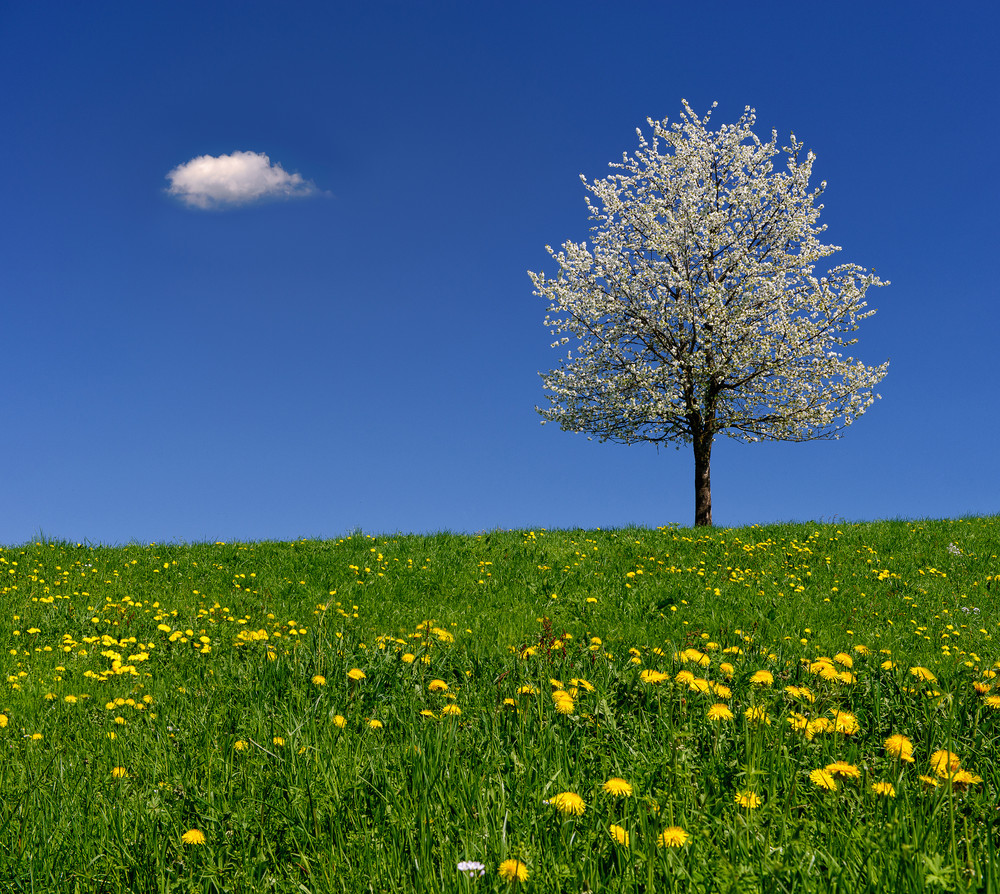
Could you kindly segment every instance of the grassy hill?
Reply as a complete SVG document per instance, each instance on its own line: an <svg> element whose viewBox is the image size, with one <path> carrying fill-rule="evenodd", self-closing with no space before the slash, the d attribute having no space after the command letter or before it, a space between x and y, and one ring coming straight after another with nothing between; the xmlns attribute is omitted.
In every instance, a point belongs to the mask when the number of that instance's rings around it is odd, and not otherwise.
<svg viewBox="0 0 1000 894"><path fill-rule="evenodd" d="M994 759L999 730L1000 517L939 521L788 525L727 529L490 532L479 535L352 536L330 541L93 546L44 541L0 549L0 639L6 670L0 710L0 875L14 891L499 891L900 891L996 889L994 809L1000 790Z"/></svg>

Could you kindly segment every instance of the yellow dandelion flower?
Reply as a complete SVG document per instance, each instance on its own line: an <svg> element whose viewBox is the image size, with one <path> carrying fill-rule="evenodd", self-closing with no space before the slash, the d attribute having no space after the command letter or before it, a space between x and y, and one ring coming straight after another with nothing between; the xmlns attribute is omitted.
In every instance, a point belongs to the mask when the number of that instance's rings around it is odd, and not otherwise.
<svg viewBox="0 0 1000 894"><path fill-rule="evenodd" d="M197 845L204 844L206 840L205 836L200 830L193 828L184 833L181 837L182 842L186 844Z"/></svg>
<svg viewBox="0 0 1000 894"><path fill-rule="evenodd" d="M436 679L429 682L427 687L430 692L442 692L448 690L449 686L444 680Z"/></svg>
<svg viewBox="0 0 1000 894"><path fill-rule="evenodd" d="M848 735L854 735L859 731L860 727L855 716L851 713L834 710L832 713L836 732Z"/></svg>
<svg viewBox="0 0 1000 894"><path fill-rule="evenodd" d="M678 672L674 678L676 682L683 684L690 684L695 678L693 673L689 670L684 669ZM643 672L646 673L656 673L654 672Z"/></svg>
<svg viewBox="0 0 1000 894"><path fill-rule="evenodd" d="M372 730L379 730L383 729L383 724L380 720L372 718L367 722L367 726Z"/></svg>
<svg viewBox="0 0 1000 894"><path fill-rule="evenodd" d="M729 687L721 684L713 684L712 689L716 696L723 699L727 699L732 696L732 692Z"/></svg>
<svg viewBox="0 0 1000 894"><path fill-rule="evenodd" d="M285 746L285 738L278 736L274 736L272 740L273 745L279 748Z"/></svg>
<svg viewBox="0 0 1000 894"><path fill-rule="evenodd" d="M320 686L324 686L326 683L326 678L321 675L314 675L311 681L313 685Z"/></svg>
<svg viewBox="0 0 1000 894"><path fill-rule="evenodd" d="M605 781L601 787L603 791L614 796L621 797L630 797L633 793L633 788L631 784L625 780L617 777L612 777Z"/></svg>
<svg viewBox="0 0 1000 894"><path fill-rule="evenodd" d="M0 713L0 728L4 728L8 726L9 718L5 715Z"/></svg>
<svg viewBox="0 0 1000 894"><path fill-rule="evenodd" d="M992 688L991 684L984 683L980 681L973 681L973 687L978 695L986 695Z"/></svg>
<svg viewBox="0 0 1000 894"><path fill-rule="evenodd" d="M838 679L840 673L832 662L827 661L822 663L817 673L822 679L830 681Z"/></svg>
<svg viewBox="0 0 1000 894"><path fill-rule="evenodd" d="M364 672L357 668L353 668L347 672L347 677L351 680L357 682L366 679Z"/></svg>
<svg viewBox="0 0 1000 894"><path fill-rule="evenodd" d="M994 695L988 695L983 698L983 704L993 709L1000 709L1000 695L992 694Z"/></svg>
<svg viewBox="0 0 1000 894"><path fill-rule="evenodd" d="M957 786L964 786L981 783L983 781L982 777L960 768L952 777L952 783Z"/></svg>
<svg viewBox="0 0 1000 894"><path fill-rule="evenodd" d="M857 767L844 761L838 761L827 765L825 768L826 772L848 778L860 779L861 773Z"/></svg>
<svg viewBox="0 0 1000 894"><path fill-rule="evenodd" d="M664 830L658 837L657 842L659 847L681 847L687 842L690 836L684 829L678 826L671 826Z"/></svg>
<svg viewBox="0 0 1000 894"><path fill-rule="evenodd" d="M890 659L887 659L882 662L880 666L884 670L888 671L896 668L898 664Z"/></svg>
<svg viewBox="0 0 1000 894"><path fill-rule="evenodd" d="M447 704L441 708L441 716L459 716L462 712L458 706L454 704Z"/></svg>
<svg viewBox="0 0 1000 894"><path fill-rule="evenodd" d="M751 706L744 711L744 715L747 720L752 723L763 723L767 725L771 725L771 720L767 713L766 709L762 706Z"/></svg>
<svg viewBox="0 0 1000 894"><path fill-rule="evenodd" d="M504 879L508 881L513 881L522 882L527 880L529 874L526 864L516 859L509 859L502 862L498 868L498 874Z"/></svg>
<svg viewBox="0 0 1000 894"><path fill-rule="evenodd" d="M718 703L711 706L707 712L707 719L714 722L729 721L733 719L734 715L728 706L722 703Z"/></svg>
<svg viewBox="0 0 1000 894"><path fill-rule="evenodd" d="M562 813L568 815L574 815L578 816L584 813L586 805L582 797L575 793L571 792L562 792L553 796L548 802Z"/></svg>
<svg viewBox="0 0 1000 894"><path fill-rule="evenodd" d="M886 751L893 757L904 762L913 763L914 759L912 755L913 747L912 743L907 737L900 734L894 734L885 740L884 745Z"/></svg>
<svg viewBox="0 0 1000 894"><path fill-rule="evenodd" d="M909 673L921 681L928 682L937 682L937 679L931 671L924 667L919 666L909 668Z"/></svg>
<svg viewBox="0 0 1000 894"><path fill-rule="evenodd" d="M401 660L405 663L410 664L415 661L415 655L411 653L405 653L401 656Z"/></svg>
<svg viewBox="0 0 1000 894"><path fill-rule="evenodd" d="M956 754L946 750L938 750L933 753L930 759L931 767L936 776L943 778L947 777L960 769L960 760Z"/></svg>
<svg viewBox="0 0 1000 894"><path fill-rule="evenodd" d="M688 687L691 691L703 693L708 693L712 691L712 686L709 681L701 678L696 678L689 682Z"/></svg>
<svg viewBox="0 0 1000 894"><path fill-rule="evenodd" d="M78 699L75 695L68 695L64 697L64 702L68 704L73 704L77 703Z"/></svg>
<svg viewBox="0 0 1000 894"><path fill-rule="evenodd" d="M346 718L339 714L337 714L332 718L333 724L339 728L344 728L346 725Z"/></svg>
<svg viewBox="0 0 1000 894"><path fill-rule="evenodd" d="M818 787L826 790L835 791L837 788L837 784L833 775L825 770L816 769L810 773L810 780Z"/></svg>
<svg viewBox="0 0 1000 894"><path fill-rule="evenodd" d="M919 778L927 787L937 787L939 783L938 784L938 780L933 777L924 775L920 775Z"/></svg>
<svg viewBox="0 0 1000 894"><path fill-rule="evenodd" d="M734 797L734 801L739 807L749 809L754 809L760 806L761 801L758 795L752 791L737 791Z"/></svg>
<svg viewBox="0 0 1000 894"><path fill-rule="evenodd" d="M792 728L797 731L802 731L807 730L809 722L808 718L804 715L798 712L791 712L787 719L787 721Z"/></svg>
<svg viewBox="0 0 1000 894"><path fill-rule="evenodd" d="M247 748L247 742L243 740L236 740L233 745L233 749L236 751L245 751Z"/></svg>
<svg viewBox="0 0 1000 894"><path fill-rule="evenodd" d="M834 655L833 661L836 662L849 669L853 668L853 659L849 654L842 652Z"/></svg>
<svg viewBox="0 0 1000 894"><path fill-rule="evenodd" d="M553 696L556 710L560 713L566 715L572 714L574 710L574 702L571 697L564 693L560 693L561 697Z"/></svg>
<svg viewBox="0 0 1000 894"><path fill-rule="evenodd" d="M773 674L766 670L760 670L751 675L750 682L752 685L771 686L774 681Z"/></svg>
<svg viewBox="0 0 1000 894"><path fill-rule="evenodd" d="M574 687L578 687L583 689L587 692L591 692L595 691L595 687L587 680L580 678L574 678L570 680L570 685Z"/></svg>
<svg viewBox="0 0 1000 894"><path fill-rule="evenodd" d="M893 798L897 795L894 787L891 783L883 781L872 783L871 789L876 795Z"/></svg>
<svg viewBox="0 0 1000 894"><path fill-rule="evenodd" d="M43 739L43 735L40 733L35 733L30 736L31 740L35 741L39 741Z"/></svg>
<svg viewBox="0 0 1000 894"><path fill-rule="evenodd" d="M517 690L517 695L532 695L537 694L538 690L534 686L528 685L521 685Z"/></svg>
<svg viewBox="0 0 1000 894"><path fill-rule="evenodd" d="M613 824L609 826L609 833L618 845L625 847L629 847L630 838L629 834L623 827Z"/></svg>
<svg viewBox="0 0 1000 894"><path fill-rule="evenodd" d="M112 769L111 774L113 778L124 778L129 775L126 768L121 766L117 766Z"/></svg>

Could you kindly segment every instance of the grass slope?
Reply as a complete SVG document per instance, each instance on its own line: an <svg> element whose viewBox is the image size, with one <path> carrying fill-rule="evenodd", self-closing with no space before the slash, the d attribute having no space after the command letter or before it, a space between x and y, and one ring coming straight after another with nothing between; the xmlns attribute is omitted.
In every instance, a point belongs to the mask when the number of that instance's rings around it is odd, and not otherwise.
<svg viewBox="0 0 1000 894"><path fill-rule="evenodd" d="M996 692L1000 517L946 521L789 525L735 529L494 532L477 536L366 536L320 541L97 547L47 541L0 549L0 637L7 681L0 699L0 874L10 891L107 892L500 891L899 891L994 890L1000 693Z"/></svg>

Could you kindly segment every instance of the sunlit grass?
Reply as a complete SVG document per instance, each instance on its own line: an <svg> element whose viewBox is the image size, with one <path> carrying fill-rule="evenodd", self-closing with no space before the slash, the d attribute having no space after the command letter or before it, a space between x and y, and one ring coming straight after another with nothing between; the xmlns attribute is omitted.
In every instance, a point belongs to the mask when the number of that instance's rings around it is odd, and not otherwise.
<svg viewBox="0 0 1000 894"><path fill-rule="evenodd" d="M933 522L778 526L726 530L640 529L382 537L357 534L334 541L98 547L43 541L0 550L1 648L5 658L0 725L0 875L11 891L410 891L531 889L541 891L906 891L995 889L994 818L1000 780L994 761L1000 728L997 590L1000 586L1000 518Z"/></svg>

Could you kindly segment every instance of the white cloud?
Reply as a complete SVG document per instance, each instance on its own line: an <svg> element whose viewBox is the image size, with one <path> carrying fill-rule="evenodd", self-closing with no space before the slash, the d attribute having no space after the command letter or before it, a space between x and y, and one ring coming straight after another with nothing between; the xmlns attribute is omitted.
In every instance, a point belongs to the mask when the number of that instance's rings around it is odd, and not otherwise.
<svg viewBox="0 0 1000 894"><path fill-rule="evenodd" d="M202 208L214 208L243 204L267 197L282 198L307 195L316 191L315 187L298 174L289 174L278 163L272 164L267 154L247 151L236 151L231 154L215 157L208 155L197 157L175 168L166 176L170 183L167 193L179 197L186 205Z"/></svg>

